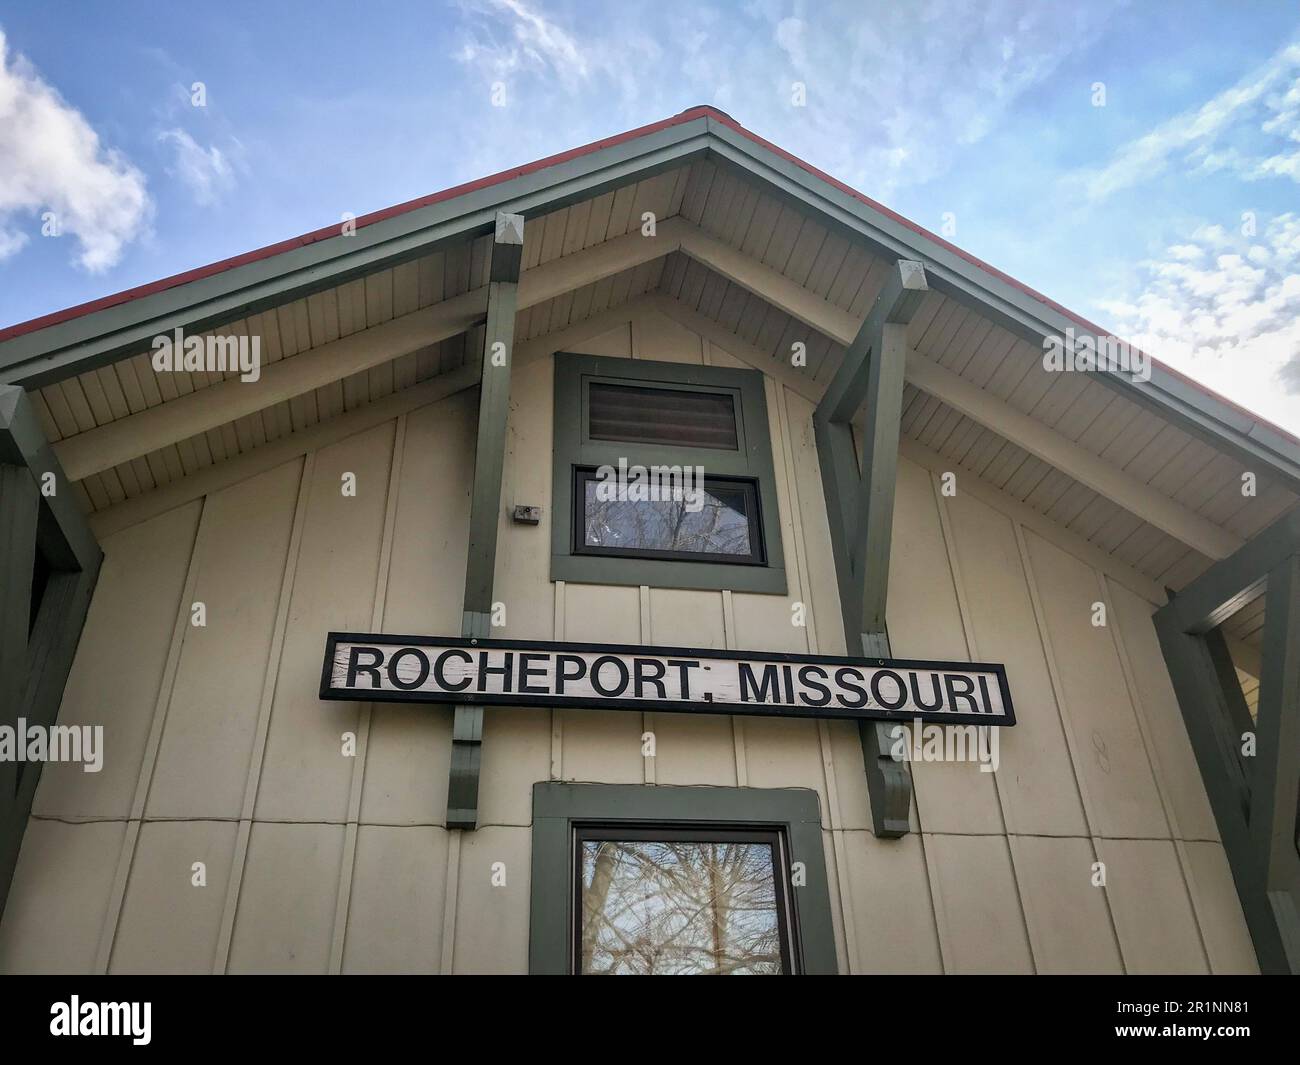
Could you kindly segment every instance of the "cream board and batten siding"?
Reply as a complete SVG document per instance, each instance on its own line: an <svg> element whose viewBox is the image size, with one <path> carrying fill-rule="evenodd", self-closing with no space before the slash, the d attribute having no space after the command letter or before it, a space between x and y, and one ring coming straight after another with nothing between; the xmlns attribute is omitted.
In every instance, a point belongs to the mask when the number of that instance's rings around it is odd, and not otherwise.
<svg viewBox="0 0 1300 1065"><path fill-rule="evenodd" d="M491 710L486 714L479 831L464 834L443 828L451 737L446 708L318 702L316 692L326 629L453 634L459 630L476 395L464 391L114 533L59 720L109 724L104 771L46 766L0 932L0 970L521 972L527 968L532 783L542 780L812 788L819 794L840 968L853 971L1253 971L1254 959L1226 862L1149 620L1158 591L1119 565L962 472L954 498L939 491L942 462L905 444L897 493L889 618L894 653L908 657L1006 662L1019 724L1003 732L999 773L953 764L917 764L912 834L893 842L872 837L856 730L849 722L595 711ZM508 608L503 636L837 654L845 651L807 399L769 377L766 388L789 590L786 596L552 583L548 575L553 361L541 357L514 368L504 500L549 508L541 529L502 522L495 597ZM615 329L571 349L606 355L738 366L723 349L644 307ZM191 602L207 603L207 628L190 627ZM358 734L358 758L340 756L342 732ZM1108 889L1090 885L1094 861L1107 863ZM206 862L207 887L190 886L192 862ZM357 498L340 496L342 473L357 474ZM1089 624L1095 601L1107 602L1108 627ZM641 758L642 732L656 733L657 757ZM506 886L489 886L493 863L505 862ZM793 603L805 604L806 627L791 624Z"/></svg>

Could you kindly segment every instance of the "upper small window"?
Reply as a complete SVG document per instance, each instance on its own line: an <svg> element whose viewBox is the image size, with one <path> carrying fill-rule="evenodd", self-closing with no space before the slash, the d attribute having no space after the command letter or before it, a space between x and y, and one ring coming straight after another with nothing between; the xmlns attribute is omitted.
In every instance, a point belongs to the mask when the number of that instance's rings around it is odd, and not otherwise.
<svg viewBox="0 0 1300 1065"><path fill-rule="evenodd" d="M756 371L565 354L557 354L556 371L552 580L785 593L763 377Z"/></svg>

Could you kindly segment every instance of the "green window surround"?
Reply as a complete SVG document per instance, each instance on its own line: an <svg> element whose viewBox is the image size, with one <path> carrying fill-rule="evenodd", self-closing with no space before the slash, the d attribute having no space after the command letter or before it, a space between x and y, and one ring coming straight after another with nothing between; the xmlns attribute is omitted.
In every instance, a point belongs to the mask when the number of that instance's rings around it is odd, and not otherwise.
<svg viewBox="0 0 1300 1065"><path fill-rule="evenodd" d="M551 579L573 582L755 592L785 595L787 589L763 376L759 371L563 353L556 353ZM730 485L745 486L744 500L754 508L743 552L737 552L737 561L722 561L717 554L696 560L671 551L672 557L620 554L607 550L595 553L575 542L579 511L576 484L602 466L618 467L620 462L643 467L702 467L708 485L711 481L733 498L742 498ZM705 447L608 439L608 429L595 438L590 431L590 397L592 384L637 389L669 390L729 398L735 414L735 447ZM628 436L644 433L645 427L630 426ZM717 404L696 404L701 409L717 409Z"/></svg>
<svg viewBox="0 0 1300 1065"><path fill-rule="evenodd" d="M592 826L633 830L660 829L667 831L705 827L740 833L774 831L782 835L791 869L790 911L794 942L795 973L818 975L837 973L837 959L824 854L818 797L813 790L647 785L573 784L547 781L534 784L529 967L532 974L569 974L575 970L576 848L579 830Z"/></svg>

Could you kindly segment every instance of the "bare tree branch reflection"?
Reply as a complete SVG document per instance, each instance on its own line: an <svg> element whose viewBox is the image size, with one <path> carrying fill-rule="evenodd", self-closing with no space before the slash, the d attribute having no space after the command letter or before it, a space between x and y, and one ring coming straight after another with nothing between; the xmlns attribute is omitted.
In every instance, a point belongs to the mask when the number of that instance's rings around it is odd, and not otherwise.
<svg viewBox="0 0 1300 1065"><path fill-rule="evenodd" d="M584 841L582 859L582 972L600 974L776 974L782 971L779 922L772 848L768 843L724 842L593 841Z"/></svg>
<svg viewBox="0 0 1300 1065"><path fill-rule="evenodd" d="M744 556L751 552L750 527L744 492L716 487L703 491L703 504L699 510L691 510L686 500L602 500L597 497L597 482L588 480L585 484L585 542L588 546L681 551Z"/></svg>

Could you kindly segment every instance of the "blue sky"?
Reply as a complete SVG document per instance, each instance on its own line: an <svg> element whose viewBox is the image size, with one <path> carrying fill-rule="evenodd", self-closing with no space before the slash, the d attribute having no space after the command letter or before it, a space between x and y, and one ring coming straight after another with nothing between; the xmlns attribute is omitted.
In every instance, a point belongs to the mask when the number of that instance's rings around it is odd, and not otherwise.
<svg viewBox="0 0 1300 1065"><path fill-rule="evenodd" d="M615 5L556 0L174 4L16 3L0 0L0 325L5 325L304 232L706 103L995 265L1277 423L1300 434L1300 6L1293 1L1251 3L994 0L983 2L693 2L630 0ZM58 237L42 236L42 218L51 211L61 224ZM206 87L206 106L192 105L193 83ZM795 82L806 86L806 107L792 104ZM505 106L493 106L492 88L505 85Z"/></svg>

